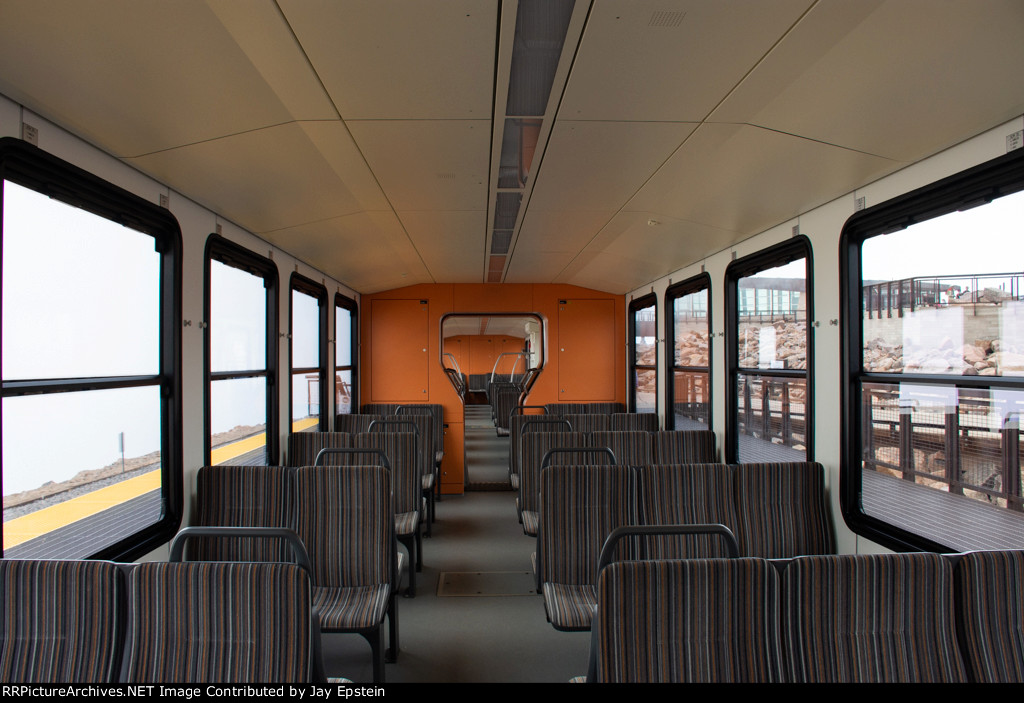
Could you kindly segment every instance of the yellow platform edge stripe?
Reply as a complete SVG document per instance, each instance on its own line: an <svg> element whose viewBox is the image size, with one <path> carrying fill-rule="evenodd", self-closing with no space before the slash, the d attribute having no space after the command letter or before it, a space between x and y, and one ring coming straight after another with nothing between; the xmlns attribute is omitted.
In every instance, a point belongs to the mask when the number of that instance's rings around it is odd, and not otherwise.
<svg viewBox="0 0 1024 703"><path fill-rule="evenodd" d="M29 540L86 518L151 491L160 488L160 469L132 478L42 509L21 517L3 523L3 547L5 551ZM265 433L260 433L217 448L212 451L211 461L215 464L219 464L242 455L266 444ZM298 432L316 425L320 418L312 417L293 422L292 431Z"/></svg>

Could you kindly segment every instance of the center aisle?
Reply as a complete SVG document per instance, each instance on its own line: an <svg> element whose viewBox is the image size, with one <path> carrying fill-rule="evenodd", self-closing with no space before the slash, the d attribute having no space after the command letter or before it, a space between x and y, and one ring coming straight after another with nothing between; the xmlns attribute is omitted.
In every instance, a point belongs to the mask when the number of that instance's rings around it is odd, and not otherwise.
<svg viewBox="0 0 1024 703"><path fill-rule="evenodd" d="M438 682L566 682L572 677L586 673L591 633L557 633L545 619L543 600L533 586L531 555L536 549L536 540L524 535L515 513L515 494L507 486L507 438L497 438L487 406L468 406L466 416L466 470L471 482L506 486L504 491L473 491L460 496L446 496L438 505L432 538L423 538L424 568L417 576L417 597L398 599L401 654L397 663L386 665L386 683ZM324 661L328 676L344 676L362 684L373 681L368 643L359 635L323 634ZM450 592L466 579L479 581L484 588L513 595L438 595L439 576L447 573L445 590Z"/></svg>

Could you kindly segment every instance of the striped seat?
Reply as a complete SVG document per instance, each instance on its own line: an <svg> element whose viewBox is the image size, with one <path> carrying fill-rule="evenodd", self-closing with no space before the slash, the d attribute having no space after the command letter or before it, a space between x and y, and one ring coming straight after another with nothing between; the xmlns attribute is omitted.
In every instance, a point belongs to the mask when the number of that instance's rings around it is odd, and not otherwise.
<svg viewBox="0 0 1024 703"><path fill-rule="evenodd" d="M537 549L537 568L538 582L544 595L546 613L551 624L559 631L577 631L590 629L595 607L597 573L601 549L609 534L617 527L634 523L634 498L632 470L623 466L555 466L544 469L541 479Z"/></svg>
<svg viewBox="0 0 1024 703"><path fill-rule="evenodd" d="M129 637L122 678L124 682L202 683L271 683L312 681L314 677L314 635L310 578L305 570L294 564L192 562L182 563L149 562L136 565L130 573L130 616Z"/></svg>
<svg viewBox="0 0 1024 703"><path fill-rule="evenodd" d="M541 465L544 457L551 449L570 448L574 447L584 449L587 445L587 434L580 432L528 432L523 435L522 442L523 451L517 505L525 533L530 536L537 536L537 517L539 498ZM577 453L556 454L552 458L552 465L584 464L586 455L581 452Z"/></svg>
<svg viewBox="0 0 1024 703"><path fill-rule="evenodd" d="M297 471L297 512L296 531L306 546L312 564L313 578L313 599L324 632L357 632L369 640L372 650L375 682L384 682L383 624L385 613L389 615L392 658L398 653L397 607L394 588L397 566L391 472L382 466L354 467L303 467Z"/></svg>
<svg viewBox="0 0 1024 703"><path fill-rule="evenodd" d="M288 457L287 465L291 467L308 466L314 465L317 455L322 449L333 448L348 448L352 447L350 434L339 432L294 432L289 435L288 442ZM323 460L324 465L337 465L342 460L336 455L326 455Z"/></svg>
<svg viewBox="0 0 1024 703"><path fill-rule="evenodd" d="M109 562L95 561L45 561L0 559L0 597L4 614L0 637L0 681L7 683L107 683L117 681L121 663L121 649L125 628L123 611L126 598L124 580L117 566Z"/></svg>
<svg viewBox="0 0 1024 703"><path fill-rule="evenodd" d="M372 422L390 417L388 415L366 414L338 414L335 419L335 431L350 434L357 434L363 432L369 431L369 427Z"/></svg>
<svg viewBox="0 0 1024 703"><path fill-rule="evenodd" d="M292 528L294 524L295 506L295 469L286 467L246 466L231 466L219 465L200 469L196 478L197 508L196 525L214 527L259 527ZM283 562L292 561L286 545L279 539L241 538L228 540L220 539L197 538L190 549L191 559L244 562L256 561Z"/></svg>
<svg viewBox="0 0 1024 703"><path fill-rule="evenodd" d="M953 579L951 562L936 554L912 554L809 556L792 560L783 571L783 631L793 683L962 682L967 678L957 649L953 611Z"/></svg>
<svg viewBox="0 0 1024 703"><path fill-rule="evenodd" d="M653 463L660 464L680 464L713 463L718 461L715 434L709 430L695 430L693 431L665 431L652 433L653 443Z"/></svg>
<svg viewBox="0 0 1024 703"><path fill-rule="evenodd" d="M608 431L591 433L590 444L594 447L607 447L613 451L617 464L629 466L643 466L651 464L651 446L650 433L643 431Z"/></svg>
<svg viewBox="0 0 1024 703"><path fill-rule="evenodd" d="M391 469L391 484L394 495L394 519L397 538L407 549L410 561L408 595L415 596L415 572L422 571L422 542L420 526L422 521L422 485L419 471L416 438L413 432L393 432L373 431L356 435L356 446L360 449L378 449L387 459Z"/></svg>
<svg viewBox="0 0 1024 703"><path fill-rule="evenodd" d="M428 510L426 515L427 535L431 535L431 526L434 507L433 494L435 476L434 471L433 415L429 413L402 412L405 406L401 406L398 414L378 421L367 431L394 431L413 432L415 436L418 466L422 489L422 494L428 502Z"/></svg>
<svg viewBox="0 0 1024 703"><path fill-rule="evenodd" d="M571 424L573 431L590 433L597 432L605 432L611 430L611 421L610 416L606 414L584 413L566 413L558 416L568 421Z"/></svg>
<svg viewBox="0 0 1024 703"><path fill-rule="evenodd" d="M958 639L971 681L989 683L1024 683L1024 550L991 552L972 552L963 555L953 569L956 584Z"/></svg>
<svg viewBox="0 0 1024 703"><path fill-rule="evenodd" d="M642 525L721 524L736 532L739 521L734 503L733 468L723 464L694 464L690 465L658 465L637 468L638 521ZM717 558L728 556L726 545L719 537L699 535L686 536L663 536L642 538L644 549L641 554L648 559Z"/></svg>
<svg viewBox="0 0 1024 703"><path fill-rule="evenodd" d="M777 571L763 559L716 559L704 560L614 562L602 570L598 584L598 603L588 682L627 683L763 683L780 682L784 673L779 625L779 589Z"/></svg>
<svg viewBox="0 0 1024 703"><path fill-rule="evenodd" d="M509 464L510 478L513 489L518 490L520 468L522 464L522 437L525 432L572 431L572 426L563 418L550 417L540 414L523 414L517 411L510 418L510 449Z"/></svg>
<svg viewBox="0 0 1024 703"><path fill-rule="evenodd" d="M634 431L657 432L659 429L660 420L658 414L653 413L616 413L611 415L611 431Z"/></svg>
<svg viewBox="0 0 1024 703"><path fill-rule="evenodd" d="M762 463L758 464L742 464L735 467L736 508L739 519L738 537L741 555L768 558L785 558L803 555L836 553L831 511L825 494L823 467L817 463Z"/></svg>

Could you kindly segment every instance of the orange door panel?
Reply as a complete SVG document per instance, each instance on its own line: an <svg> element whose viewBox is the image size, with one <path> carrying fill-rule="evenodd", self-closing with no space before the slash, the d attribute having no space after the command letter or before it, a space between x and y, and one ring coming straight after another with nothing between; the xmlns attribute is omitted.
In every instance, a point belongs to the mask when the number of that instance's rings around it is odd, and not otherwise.
<svg viewBox="0 0 1024 703"><path fill-rule="evenodd" d="M559 401L615 401L615 304L613 300L599 300L566 300L558 305L558 344L557 348L559 385L558 396Z"/></svg>
<svg viewBox="0 0 1024 703"><path fill-rule="evenodd" d="M418 300L374 299L372 303L371 346L371 384L372 402L424 402L428 397L428 305Z"/></svg>

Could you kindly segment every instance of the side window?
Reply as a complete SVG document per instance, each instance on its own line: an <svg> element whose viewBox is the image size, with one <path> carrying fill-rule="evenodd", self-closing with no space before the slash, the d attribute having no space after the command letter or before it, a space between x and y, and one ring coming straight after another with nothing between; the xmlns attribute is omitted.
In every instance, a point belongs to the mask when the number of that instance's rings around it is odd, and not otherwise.
<svg viewBox="0 0 1024 703"><path fill-rule="evenodd" d="M844 372L848 388L844 414L843 509L853 529L893 548L963 550L1024 547L1024 507L1021 466L1024 449L1019 426L1024 409L1024 199L1024 182L1024 154L1012 154L853 216L843 231Z"/></svg>
<svg viewBox="0 0 1024 703"><path fill-rule="evenodd" d="M323 286L297 274L292 274L290 289L290 378L290 431L326 431L327 425L322 410L326 405L327 396L326 377L326 350L327 292Z"/></svg>
<svg viewBox="0 0 1024 703"><path fill-rule="evenodd" d="M666 308L667 312L666 339L672 342L671 371L667 376L667 397L672 399L672 410L668 415L666 427L677 430L701 430L710 428L711 406L710 364L711 346L709 298L710 277L707 273L671 286L666 292Z"/></svg>
<svg viewBox="0 0 1024 703"><path fill-rule="evenodd" d="M269 465L277 462L277 399L275 379L277 366L278 310L277 271L274 263L216 235L209 235L206 250L206 410L207 464Z"/></svg>
<svg viewBox="0 0 1024 703"><path fill-rule="evenodd" d="M356 385L357 373L356 369L357 309L355 301L336 293L335 300L335 351L334 368L335 414L347 414L358 411L358 401Z"/></svg>
<svg viewBox="0 0 1024 703"><path fill-rule="evenodd" d="M727 461L741 463L801 461L812 461L812 392L809 360L813 358L808 323L812 316L811 285L811 248L808 240L801 236L731 263L726 271L728 394Z"/></svg>
<svg viewBox="0 0 1024 703"><path fill-rule="evenodd" d="M180 413L180 229L169 212L14 139L0 142L0 173L2 177L2 414L3 556L11 558L105 558L132 559L164 542L180 525L182 475Z"/></svg>
<svg viewBox="0 0 1024 703"><path fill-rule="evenodd" d="M632 382L630 402L630 411L640 413L657 413L657 375L657 302L654 293L630 302L629 310Z"/></svg>

